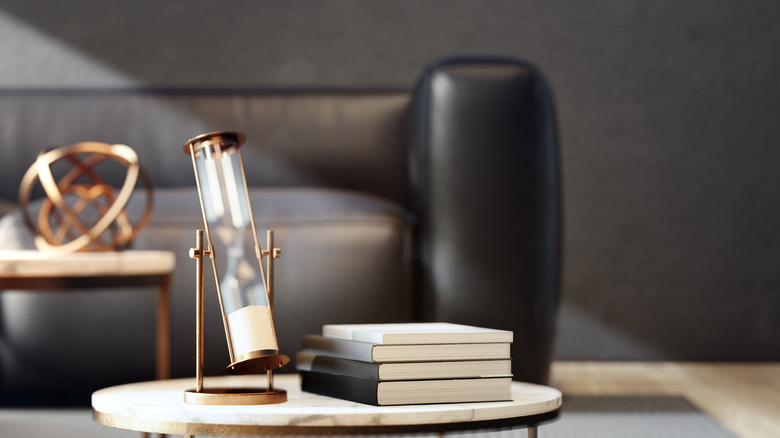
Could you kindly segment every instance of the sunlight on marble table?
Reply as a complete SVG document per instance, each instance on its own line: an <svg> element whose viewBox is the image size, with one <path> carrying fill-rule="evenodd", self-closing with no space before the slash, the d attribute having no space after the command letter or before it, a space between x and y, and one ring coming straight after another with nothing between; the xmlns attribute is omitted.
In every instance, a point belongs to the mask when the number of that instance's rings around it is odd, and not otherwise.
<svg viewBox="0 0 780 438"><path fill-rule="evenodd" d="M183 391L194 386L195 378L136 383L102 389L93 394L92 403L95 421L106 426L148 432L188 435L231 435L264 434L287 435L402 433L495 429L513 427L528 428L529 437L535 437L538 424L558 418L562 400L561 393L553 388L512 381L512 401L502 402L439 404L377 407L323 396L300 391L299 376L290 374L280 374L275 377L275 387L287 389L288 401L280 404L247 406L210 406L187 404L183 402ZM265 376L227 376L206 378L204 386L265 386Z"/></svg>

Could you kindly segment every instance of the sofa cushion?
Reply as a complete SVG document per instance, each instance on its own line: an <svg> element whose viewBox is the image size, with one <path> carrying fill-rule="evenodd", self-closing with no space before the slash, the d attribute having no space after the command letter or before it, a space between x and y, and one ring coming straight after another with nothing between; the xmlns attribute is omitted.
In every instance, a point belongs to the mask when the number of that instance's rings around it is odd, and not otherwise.
<svg viewBox="0 0 780 438"><path fill-rule="evenodd" d="M406 90L266 90L244 89L200 90L76 90L0 89L0 199L15 200L18 183L39 152L48 148L84 141L97 141L126 144L135 149L144 168L156 187L192 187L192 170L188 158L181 151L186 140L199 134L219 130L239 131L247 136L247 142L242 148L250 186L334 187L371 193L403 203L406 180L406 145L409 139L408 116L411 94ZM122 184L122 175L107 175L106 180L113 184Z"/></svg>
<svg viewBox="0 0 780 438"><path fill-rule="evenodd" d="M282 248L282 257L275 261L275 324L281 352L294 357L304 334L319 332L324 323L407 321L412 319L410 273L411 218L405 210L393 203L371 195L330 189L251 189L251 200L261 244L265 246L265 229L274 229L276 246ZM0 294L0 392L7 394L73 392L87 393L106 385L154 378L154 293L132 289L106 291L63 291L44 292L6 291ZM194 189L164 189L155 191L153 218L132 245L137 249L174 250L178 260L172 281L172 375L176 377L194 376L195 344L195 262L188 258L188 250L195 245L195 230L203 227L199 202ZM209 261L205 265L205 374L221 374L229 359ZM0 219L0 249L32 248L32 238L18 211ZM131 215L145 204L140 192L127 205ZM291 363L282 371L295 371Z"/></svg>

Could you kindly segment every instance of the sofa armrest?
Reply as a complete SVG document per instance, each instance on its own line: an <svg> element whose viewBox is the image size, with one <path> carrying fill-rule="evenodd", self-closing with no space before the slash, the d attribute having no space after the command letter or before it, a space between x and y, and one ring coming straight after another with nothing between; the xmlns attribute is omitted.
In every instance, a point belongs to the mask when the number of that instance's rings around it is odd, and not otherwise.
<svg viewBox="0 0 780 438"><path fill-rule="evenodd" d="M410 154L410 202L418 220L415 243L420 319L449 321L505 329L514 331L513 372L515 379L546 383L553 349L554 324L559 288L561 216L556 126L550 91L542 75L534 66L518 60L474 58L449 59L431 66L420 81L414 95L413 138Z"/></svg>

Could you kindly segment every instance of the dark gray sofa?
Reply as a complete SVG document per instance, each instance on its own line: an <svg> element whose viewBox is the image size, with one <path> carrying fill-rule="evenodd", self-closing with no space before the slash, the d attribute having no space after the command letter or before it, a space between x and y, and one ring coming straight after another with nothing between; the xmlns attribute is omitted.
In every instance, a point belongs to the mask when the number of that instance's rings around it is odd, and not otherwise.
<svg viewBox="0 0 780 438"><path fill-rule="evenodd" d="M181 147L190 137L216 130L234 130L247 134L247 144L242 148L258 229L273 228L284 255L276 263L276 322L281 352L294 356L305 333L318 333L323 323L440 320L514 330L513 371L516 380L546 383L553 347L560 264L560 194L555 120L549 88L539 70L525 61L485 57L449 59L427 67L415 89L190 90L0 90L0 201L13 207L21 176L42 149L90 140L133 146L155 187L154 212L149 225L134 243L134 248L173 250L178 258L172 284L172 377L194 376L194 262L186 256L202 223L191 164ZM154 293L134 290L100 291L56 292L3 291L0 295L0 397L5 404L76 400L103 386L154 378ZM213 285L206 276L206 374L220 374L229 361ZM0 249L32 248L32 238L16 210L0 219ZM128 208L135 212L144 201L139 193ZM295 372L291 363L283 371Z"/></svg>

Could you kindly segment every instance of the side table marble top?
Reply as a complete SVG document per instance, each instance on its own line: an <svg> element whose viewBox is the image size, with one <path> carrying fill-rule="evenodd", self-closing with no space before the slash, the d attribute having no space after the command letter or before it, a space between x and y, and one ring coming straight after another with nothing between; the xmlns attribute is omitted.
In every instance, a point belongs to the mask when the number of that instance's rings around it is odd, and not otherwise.
<svg viewBox="0 0 780 438"><path fill-rule="evenodd" d="M0 278L9 279L17 278L115 276L133 276L163 274L169 274L175 268L175 253L168 251L117 251L68 253L54 253L31 250L2 250L0 254Z"/></svg>
<svg viewBox="0 0 780 438"><path fill-rule="evenodd" d="M512 401L504 402L439 404L378 407L322 396L301 391L299 376L294 374L280 374L275 376L275 387L285 389L288 394L288 401L280 404L248 406L213 406L186 404L183 400L183 391L195 385L195 378L143 382L106 388L93 393L92 404L95 422L108 426L145 432L188 435L247 435L268 434L283 435L324 434L438 432L453 430L491 429L513 427L527 427L535 429L538 424L558 417L562 401L561 393L554 388L512 381ZM240 376L206 377L204 387L264 386L266 381L264 376Z"/></svg>

